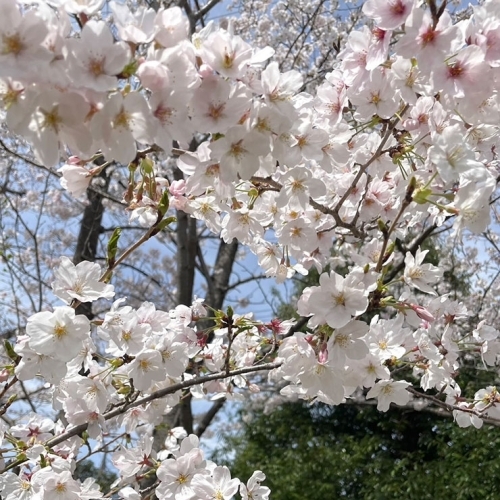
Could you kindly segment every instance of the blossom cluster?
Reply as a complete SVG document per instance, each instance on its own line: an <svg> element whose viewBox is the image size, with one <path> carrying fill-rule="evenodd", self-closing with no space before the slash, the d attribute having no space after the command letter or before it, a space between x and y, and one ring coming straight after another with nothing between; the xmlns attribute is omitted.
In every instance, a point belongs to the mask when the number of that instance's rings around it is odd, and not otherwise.
<svg viewBox="0 0 500 500"><path fill-rule="evenodd" d="M447 399L432 398L455 416L458 425L480 427L484 417L499 418L500 398L493 386L480 390L472 400L462 397L456 378L463 352L477 352L486 366L496 366L500 348L499 331L481 321L464 334L459 322L469 316L466 307L438 290L442 269L425 261L427 252L418 241L400 255L402 276L391 274L397 263L396 241L408 241L430 224L439 227L451 219L456 236L484 231L490 223L490 199L499 173L495 145L499 132L500 104L498 96L500 1L492 0L474 8L470 18L455 23L447 10L428 9L413 0L367 0L362 9L371 24L350 32L334 66L312 93L304 92L304 79L295 69L282 72L271 47L253 48L230 27L223 29L212 23L191 35L189 20L178 6L154 11L143 6L132 12L124 5L110 1L114 31L101 16L102 0L29 2L6 0L0 3L0 85L6 125L31 145L35 159L50 170L60 165L61 185L76 197L82 195L102 170L115 162L129 167L123 199L134 219L146 228L144 241L175 223L172 210L186 213L228 243L235 238L255 254L264 273L280 282L315 268L320 275L318 286L306 287L298 301L297 312L307 320L307 333L296 332L292 322L260 322L249 315L240 317L230 309L215 312L201 300L164 312L148 301L134 309L120 296L102 318L91 319L74 311L80 304L115 298L111 273L133 250L118 257L109 249L107 267L62 258L51 289L64 305L29 316L25 331L8 351L7 376L24 382L40 376L51 386L53 408L65 417L56 424L36 415L10 429L0 423L1 436L8 447L1 495L9 500L31 491L24 498L100 498L93 482L72 479L73 464L87 439L102 443L109 431L141 435L135 448L124 444L113 456L123 498L139 498L137 482L154 472L158 499L230 499L239 488L243 498L268 498L260 470L243 486L227 469L206 461L195 437L180 434L159 453L152 449L152 429L183 397L240 399L245 391L259 391L250 374L267 368L270 379L284 386L281 394L336 405L355 397L377 398L378 410L387 411L391 403L407 405L413 395L424 398L434 391ZM173 181L159 175L154 159L173 157L184 179ZM330 253L333 243L349 256L341 262ZM408 381L391 373L393 368L406 369ZM20 465L19 476L10 471Z"/></svg>

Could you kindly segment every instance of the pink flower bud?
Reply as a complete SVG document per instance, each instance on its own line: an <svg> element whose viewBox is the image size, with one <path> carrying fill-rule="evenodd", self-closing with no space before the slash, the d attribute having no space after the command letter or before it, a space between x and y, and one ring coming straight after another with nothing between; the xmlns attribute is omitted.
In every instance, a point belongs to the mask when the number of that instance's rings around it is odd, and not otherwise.
<svg viewBox="0 0 500 500"><path fill-rule="evenodd" d="M205 78L210 78L214 76L214 72L212 67L211 67L207 64L202 64L199 69L199 74L202 78L207 79Z"/></svg>
<svg viewBox="0 0 500 500"><path fill-rule="evenodd" d="M418 317L425 321L429 323L432 323L435 319L431 313L426 309L422 306L413 304L409 304L412 310L416 313Z"/></svg>
<svg viewBox="0 0 500 500"><path fill-rule="evenodd" d="M169 81L167 69L158 61L147 61L140 65L137 71L137 74L143 86L152 91L159 91L169 86Z"/></svg>
<svg viewBox="0 0 500 500"><path fill-rule="evenodd" d="M187 198L183 197L175 197L170 201L170 206L174 209L184 211L187 202Z"/></svg>
<svg viewBox="0 0 500 500"><path fill-rule="evenodd" d="M186 189L186 182L183 178L182 180L176 180L172 182L169 188L169 191L171 195L175 197L179 197L183 195L185 193Z"/></svg>
<svg viewBox="0 0 500 500"><path fill-rule="evenodd" d="M323 343L318 354L318 359L319 363L326 363L328 360L328 353L327 344L325 343Z"/></svg>
<svg viewBox="0 0 500 500"><path fill-rule="evenodd" d="M71 165L84 165L82 164L86 163L77 156L73 155L68 158L67 163Z"/></svg>
<svg viewBox="0 0 500 500"><path fill-rule="evenodd" d="M265 325L268 328L275 334L280 334L285 333L282 331L281 324L281 320L275 318Z"/></svg>

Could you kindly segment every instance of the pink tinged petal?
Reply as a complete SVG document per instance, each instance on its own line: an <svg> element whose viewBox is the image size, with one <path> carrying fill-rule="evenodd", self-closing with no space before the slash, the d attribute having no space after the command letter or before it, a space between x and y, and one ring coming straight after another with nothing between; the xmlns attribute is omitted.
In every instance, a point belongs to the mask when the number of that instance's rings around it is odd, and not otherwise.
<svg viewBox="0 0 500 500"><path fill-rule="evenodd" d="M387 30L395 29L405 22L411 11L413 4L413 0L369 0L362 6L363 13L369 17L373 18L377 23L378 27Z"/></svg>

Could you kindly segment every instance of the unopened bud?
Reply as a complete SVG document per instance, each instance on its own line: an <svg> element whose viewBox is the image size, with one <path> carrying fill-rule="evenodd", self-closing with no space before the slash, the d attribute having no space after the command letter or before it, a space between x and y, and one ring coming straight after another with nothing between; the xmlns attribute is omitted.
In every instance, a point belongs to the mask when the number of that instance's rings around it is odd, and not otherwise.
<svg viewBox="0 0 500 500"><path fill-rule="evenodd" d="M416 313L419 318L429 323L432 323L435 319L433 315L425 308L419 305L413 304L409 304L412 310Z"/></svg>
<svg viewBox="0 0 500 500"><path fill-rule="evenodd" d="M328 353L327 344L325 343L323 343L321 347L320 351L318 354L318 362L323 364L327 362L328 360Z"/></svg>
<svg viewBox="0 0 500 500"><path fill-rule="evenodd" d="M8 380L9 376L9 371L5 368L0 371L0 383L2 383Z"/></svg>

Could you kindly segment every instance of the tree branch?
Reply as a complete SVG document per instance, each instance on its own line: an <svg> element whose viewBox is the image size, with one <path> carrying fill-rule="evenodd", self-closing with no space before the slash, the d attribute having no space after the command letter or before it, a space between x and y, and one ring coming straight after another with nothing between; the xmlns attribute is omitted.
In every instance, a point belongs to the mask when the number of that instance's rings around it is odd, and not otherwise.
<svg viewBox="0 0 500 500"><path fill-rule="evenodd" d="M222 408L226 401L225 397L217 400L213 403L211 407L204 415L202 419L198 425L195 434L200 438L209 426L217 414Z"/></svg>

